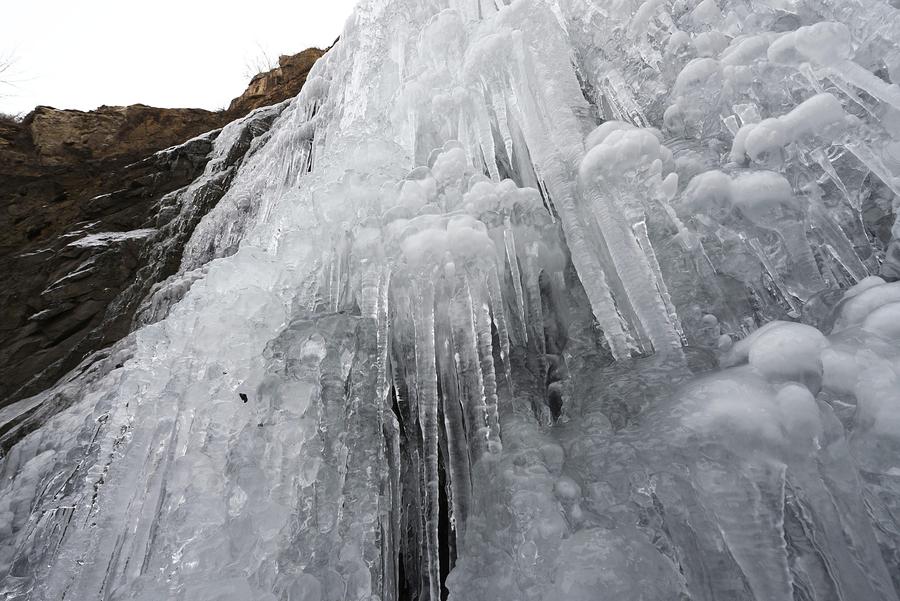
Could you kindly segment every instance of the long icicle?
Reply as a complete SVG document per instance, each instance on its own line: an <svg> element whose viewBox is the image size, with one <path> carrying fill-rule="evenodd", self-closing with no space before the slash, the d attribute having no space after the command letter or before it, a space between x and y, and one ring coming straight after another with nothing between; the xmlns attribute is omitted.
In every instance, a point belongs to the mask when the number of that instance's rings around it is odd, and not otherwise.
<svg viewBox="0 0 900 601"><path fill-rule="evenodd" d="M435 357L434 308L434 284L426 277L415 282L417 299L415 327L416 366L419 418L423 442L424 486L424 521L426 545L426 560L430 601L440 601L440 576L438 523L439 507L438 442L438 396Z"/></svg>

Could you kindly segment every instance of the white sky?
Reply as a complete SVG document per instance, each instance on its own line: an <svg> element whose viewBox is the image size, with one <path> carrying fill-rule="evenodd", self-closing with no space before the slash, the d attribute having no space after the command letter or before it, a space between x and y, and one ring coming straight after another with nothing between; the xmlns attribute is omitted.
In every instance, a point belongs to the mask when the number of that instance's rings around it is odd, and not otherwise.
<svg viewBox="0 0 900 601"><path fill-rule="evenodd" d="M124 105L138 103L162 107L223 108L245 89L253 65L262 65L264 52L275 63L279 54L292 54L311 46L327 47L339 36L356 0L110 0L3 0L0 12L0 58L15 56L13 74L3 74L3 79L13 79L15 86L0 85L0 112L16 114L26 112L38 105L89 110L101 105Z"/></svg>

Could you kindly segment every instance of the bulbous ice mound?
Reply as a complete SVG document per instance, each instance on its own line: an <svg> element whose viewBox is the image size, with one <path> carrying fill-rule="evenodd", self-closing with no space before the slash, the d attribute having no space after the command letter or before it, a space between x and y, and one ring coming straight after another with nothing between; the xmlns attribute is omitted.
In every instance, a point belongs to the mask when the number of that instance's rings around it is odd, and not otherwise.
<svg viewBox="0 0 900 601"><path fill-rule="evenodd" d="M153 289L133 334L41 394L0 411L0 593L8 600L471 600L894 600L900 590L900 287L900 119L900 12L888 2L737 0L690 2L575 0L472 1L366 0L267 135L256 137L227 190L184 247L180 272ZM217 157L233 151L239 124L217 137ZM209 171L188 192L206 189Z"/></svg>

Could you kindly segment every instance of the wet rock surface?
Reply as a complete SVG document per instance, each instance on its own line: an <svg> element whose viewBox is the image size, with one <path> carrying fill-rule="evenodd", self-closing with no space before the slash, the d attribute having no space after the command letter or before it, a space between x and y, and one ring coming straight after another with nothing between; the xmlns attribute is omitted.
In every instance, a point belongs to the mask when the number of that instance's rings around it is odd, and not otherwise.
<svg viewBox="0 0 900 601"><path fill-rule="evenodd" d="M182 247L201 218L221 197L254 138L265 133L280 110L251 119L211 177L185 199L185 187L203 175L220 128L257 108L292 98L304 84L309 68L324 51L313 49L282 59L279 69L256 76L246 92L225 111L214 112L197 109L164 109L146 106L104 107L88 112L39 107L19 122L0 119L0 273L3 277L0 300L4 309L0 322L0 407L47 387L91 353L117 341L129 331L138 305L152 286L178 270Z"/></svg>

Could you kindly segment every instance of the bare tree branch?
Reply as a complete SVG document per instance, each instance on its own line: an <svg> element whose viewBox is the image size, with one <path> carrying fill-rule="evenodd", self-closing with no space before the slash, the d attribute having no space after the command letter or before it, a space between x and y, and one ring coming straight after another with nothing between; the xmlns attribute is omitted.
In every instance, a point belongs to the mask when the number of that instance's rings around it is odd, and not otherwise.
<svg viewBox="0 0 900 601"><path fill-rule="evenodd" d="M15 85L12 77L13 73L13 69L15 62L15 57L11 54L4 55L0 55L0 97L6 96L8 94L3 94L4 90Z"/></svg>
<svg viewBox="0 0 900 601"><path fill-rule="evenodd" d="M257 41L258 52L255 57L246 60L245 65L245 69L244 76L250 79L257 75L271 70L278 66L278 61L271 58L261 44Z"/></svg>

